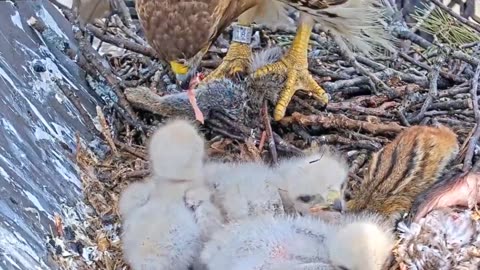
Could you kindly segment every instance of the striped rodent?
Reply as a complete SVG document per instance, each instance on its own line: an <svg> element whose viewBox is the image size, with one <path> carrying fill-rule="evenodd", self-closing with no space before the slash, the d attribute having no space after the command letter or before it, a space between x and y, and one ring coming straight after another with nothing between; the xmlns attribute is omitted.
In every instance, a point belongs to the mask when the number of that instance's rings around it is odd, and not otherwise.
<svg viewBox="0 0 480 270"><path fill-rule="evenodd" d="M448 162L454 158L459 150L456 134L447 127L412 126L401 132L395 139L373 155L363 181L357 190L353 192L351 200L347 202L347 211L356 212L366 210L378 212L394 218L410 209L413 202L417 195L431 186L441 175Z"/></svg>

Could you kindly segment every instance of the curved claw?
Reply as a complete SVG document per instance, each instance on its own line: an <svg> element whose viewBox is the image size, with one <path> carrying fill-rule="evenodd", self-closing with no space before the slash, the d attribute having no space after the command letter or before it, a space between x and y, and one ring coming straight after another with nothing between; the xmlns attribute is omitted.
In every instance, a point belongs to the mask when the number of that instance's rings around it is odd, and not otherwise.
<svg viewBox="0 0 480 270"><path fill-rule="evenodd" d="M277 121L281 120L285 115L287 107L297 90L303 90L309 92L312 96L323 104L327 104L329 100L328 95L322 87L320 87L308 70L308 66L295 66L295 61L290 60L288 55L280 61L264 66L255 72L253 77L256 78L262 77L270 73L279 74L286 74L287 78L284 86L281 92L280 92L278 100L274 110L274 120Z"/></svg>
<svg viewBox="0 0 480 270"><path fill-rule="evenodd" d="M309 37L310 37L313 26L310 22L302 22L299 26L297 33L290 49L286 55L278 62L264 66L255 72L254 78L263 76L269 73L286 74L287 79L284 87L280 93L274 112L274 120L279 121L284 117L287 107L296 91L303 90L312 94L314 98L326 105L329 99L327 94L324 89L317 84L308 70L308 61L307 56Z"/></svg>

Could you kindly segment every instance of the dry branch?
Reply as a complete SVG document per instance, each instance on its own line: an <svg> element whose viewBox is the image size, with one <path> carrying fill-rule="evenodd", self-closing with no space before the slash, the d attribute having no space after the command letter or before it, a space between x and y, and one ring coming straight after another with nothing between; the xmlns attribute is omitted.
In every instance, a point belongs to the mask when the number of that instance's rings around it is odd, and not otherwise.
<svg viewBox="0 0 480 270"><path fill-rule="evenodd" d="M293 113L291 117L286 117L280 121L282 125L289 125L293 123L298 123L302 125L309 126L320 126L327 129L343 129L356 130L370 133L375 135L380 134L395 134L401 132L404 128L396 123L380 124L371 123L364 121L353 120L344 115L305 115L298 113Z"/></svg>

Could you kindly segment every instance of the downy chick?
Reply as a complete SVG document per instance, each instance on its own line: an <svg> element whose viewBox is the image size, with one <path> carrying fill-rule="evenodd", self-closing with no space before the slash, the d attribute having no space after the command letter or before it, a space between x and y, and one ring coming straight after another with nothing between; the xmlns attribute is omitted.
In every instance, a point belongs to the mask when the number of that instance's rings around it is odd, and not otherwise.
<svg viewBox="0 0 480 270"><path fill-rule="evenodd" d="M331 224L312 217L303 216L290 217L282 216L276 217L264 216L228 225L224 230L218 231L206 245L201 255L201 259L207 266L208 270L232 269L239 270L262 269L266 270L317 269L380 270L390 254L394 244L394 238L389 225L379 216L372 214L361 214L359 215L348 215L342 219L339 225Z"/></svg>
<svg viewBox="0 0 480 270"><path fill-rule="evenodd" d="M149 157L151 164L152 176L143 182L134 183L128 186L122 193L120 198L119 207L123 222L123 231L122 240L124 257L133 269L170 269L174 270L183 269L187 270L198 256L202 248L202 230L197 224L194 213L186 206L184 196L187 191L202 187L203 173L204 142L192 125L185 121L175 120L161 127L154 133L149 144Z"/></svg>
<svg viewBox="0 0 480 270"><path fill-rule="evenodd" d="M271 183L277 176L270 167L263 163L258 162L232 163L206 162L205 167L205 176L208 183L213 194L213 201L221 210L223 216L227 222L232 222L252 217L263 215L275 215L283 213L282 201L277 187Z"/></svg>
<svg viewBox="0 0 480 270"><path fill-rule="evenodd" d="M361 186L352 195L352 199L347 204L347 209L354 212L365 210L376 211L396 219L404 212L409 210L416 196L431 186L440 176L446 165L457 153L459 148L456 134L447 127L412 126L402 132L390 143L373 155Z"/></svg>
<svg viewBox="0 0 480 270"><path fill-rule="evenodd" d="M295 209L302 214L307 214L321 210L333 209L338 210L342 210L344 202L343 197L343 191L348 175L348 163L340 154L326 150L308 154L303 157L298 157L281 160L278 166L274 169L280 180L277 184L279 188L286 191L288 199L293 203Z"/></svg>
<svg viewBox="0 0 480 270"><path fill-rule="evenodd" d="M281 161L278 167L272 168L261 162L235 163L206 163L206 179L212 189L215 204L221 209L228 222L266 214L275 215L284 212L282 199L290 202L298 213L307 214L314 210L330 208L340 208L343 184L347 178L348 172L348 165L340 156L327 152L322 153L312 153L302 157L297 157Z"/></svg>

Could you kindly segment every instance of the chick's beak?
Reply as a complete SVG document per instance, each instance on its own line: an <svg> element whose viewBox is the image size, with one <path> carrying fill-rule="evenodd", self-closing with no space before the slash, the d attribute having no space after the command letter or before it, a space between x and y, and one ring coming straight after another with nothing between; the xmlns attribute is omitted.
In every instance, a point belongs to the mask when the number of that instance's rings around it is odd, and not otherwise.
<svg viewBox="0 0 480 270"><path fill-rule="evenodd" d="M327 195L327 196L326 200L321 201L323 202L316 203L309 209L311 213L314 213L322 211L331 210L341 212L343 209L343 205L341 196L341 192L334 190L330 190Z"/></svg>

